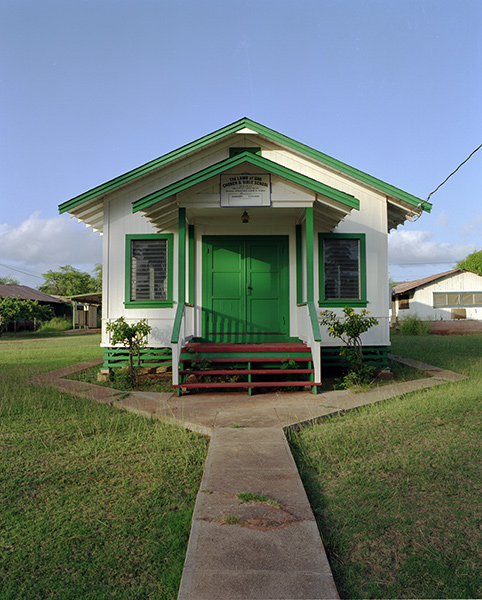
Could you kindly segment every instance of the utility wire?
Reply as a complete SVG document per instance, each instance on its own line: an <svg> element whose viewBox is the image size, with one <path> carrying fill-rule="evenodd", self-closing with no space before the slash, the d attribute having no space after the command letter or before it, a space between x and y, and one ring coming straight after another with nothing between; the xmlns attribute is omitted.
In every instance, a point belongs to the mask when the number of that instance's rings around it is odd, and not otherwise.
<svg viewBox="0 0 482 600"><path fill-rule="evenodd" d="M27 272L10 266L0 263L0 266L6 268L23 274L28 276L33 277L40 279L44 279L41 276L32 274Z"/></svg>
<svg viewBox="0 0 482 600"><path fill-rule="evenodd" d="M426 202L428 202L431 196L436 192L459 170L476 152L482 148L482 143L455 169L455 170L447 176L445 180L433 191L429 194L425 201Z"/></svg>

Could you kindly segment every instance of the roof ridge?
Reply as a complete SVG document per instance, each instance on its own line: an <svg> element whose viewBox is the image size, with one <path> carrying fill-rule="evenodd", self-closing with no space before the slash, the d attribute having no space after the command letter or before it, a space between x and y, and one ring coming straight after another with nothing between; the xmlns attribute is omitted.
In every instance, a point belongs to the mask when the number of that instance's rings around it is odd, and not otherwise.
<svg viewBox="0 0 482 600"><path fill-rule="evenodd" d="M400 293L407 291L416 287L419 287L448 275L453 274L459 271L466 271L466 269L455 268L441 273L411 281L407 282L401 283L394 287L395 294Z"/></svg>

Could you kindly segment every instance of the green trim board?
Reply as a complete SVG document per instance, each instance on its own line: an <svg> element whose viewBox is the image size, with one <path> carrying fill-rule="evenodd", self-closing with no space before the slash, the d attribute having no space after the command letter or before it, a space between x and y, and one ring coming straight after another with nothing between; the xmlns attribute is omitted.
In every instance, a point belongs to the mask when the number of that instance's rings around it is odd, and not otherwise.
<svg viewBox="0 0 482 600"><path fill-rule="evenodd" d="M185 157L246 128L276 143L280 144L365 184L395 198L399 199L416 208L420 207L427 212L431 211L431 204L342 162L247 118L243 118L166 154L73 198L59 205L60 214L68 212L83 203L98 198L115 189L131 182L169 164L171 162Z"/></svg>
<svg viewBox="0 0 482 600"><path fill-rule="evenodd" d="M366 263L366 237L364 233L354 234L319 233L319 250L319 306L326 307L342 307L346 306L355 307L367 307L367 301ZM358 297L325 298L324 250L324 246L323 242L327 239L346 239L359 241L359 292Z"/></svg>
<svg viewBox="0 0 482 600"><path fill-rule="evenodd" d="M219 162L169 185L134 202L132 206L134 213L145 209L170 197L239 165L246 163L265 169L269 172L338 202L350 208L359 210L359 200L347 194L265 158L249 152L243 152L232 157Z"/></svg>
<svg viewBox="0 0 482 600"><path fill-rule="evenodd" d="M156 308L163 307L165 308L173 306L173 234L127 234L125 237L125 295L124 306L127 308ZM167 241L167 296L165 300L141 300L137 301L131 299L131 243L135 240L155 240L162 239Z"/></svg>

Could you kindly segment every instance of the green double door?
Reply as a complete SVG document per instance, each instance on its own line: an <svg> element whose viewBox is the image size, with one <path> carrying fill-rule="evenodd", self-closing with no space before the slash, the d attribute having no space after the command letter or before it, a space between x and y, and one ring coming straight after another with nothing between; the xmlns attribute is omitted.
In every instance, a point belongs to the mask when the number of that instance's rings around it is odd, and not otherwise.
<svg viewBox="0 0 482 600"><path fill-rule="evenodd" d="M243 343L252 342L267 342L286 341L289 337L289 285L288 236L282 236L210 236L203 238L203 339L210 341Z"/></svg>

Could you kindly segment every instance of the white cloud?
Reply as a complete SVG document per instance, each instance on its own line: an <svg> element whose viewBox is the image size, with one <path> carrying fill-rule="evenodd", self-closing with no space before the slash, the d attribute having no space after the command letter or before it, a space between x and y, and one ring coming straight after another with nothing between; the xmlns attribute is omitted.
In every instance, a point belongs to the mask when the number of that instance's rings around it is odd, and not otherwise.
<svg viewBox="0 0 482 600"><path fill-rule="evenodd" d="M389 259L390 265L452 265L477 249L475 245L470 243L460 244L456 244L449 242L440 242L434 239L434 233L427 231L412 231L403 230L391 232L388 239Z"/></svg>
<svg viewBox="0 0 482 600"><path fill-rule="evenodd" d="M40 212L36 211L16 227L6 223L0 224L0 263L11 269L0 266L0 276L9 275L16 278L23 284L35 287L43 282L39 279L25 276L20 271L40 275L50 269L58 270L58 266L71 265L81 270L91 272L95 264L102 261L102 239L100 235L84 225L66 216L62 216L50 218L40 218Z"/></svg>

